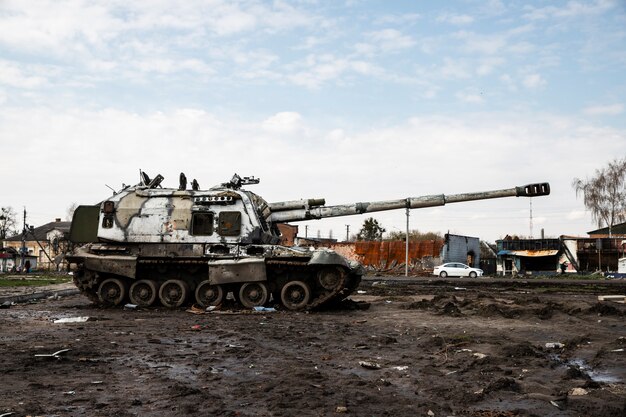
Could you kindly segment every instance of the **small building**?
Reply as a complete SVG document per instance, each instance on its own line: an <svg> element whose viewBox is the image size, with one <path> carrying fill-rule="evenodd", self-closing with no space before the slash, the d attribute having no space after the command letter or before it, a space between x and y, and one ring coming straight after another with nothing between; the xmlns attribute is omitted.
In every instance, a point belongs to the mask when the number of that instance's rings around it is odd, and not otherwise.
<svg viewBox="0 0 626 417"><path fill-rule="evenodd" d="M606 272L614 272L619 270L619 259L624 258L626 254L626 223L623 223L612 226L610 237L608 227L602 228L588 232L589 237L565 236L561 236L561 240L563 244L564 253L562 257L563 261L569 261L568 271L589 272L603 271Z"/></svg>
<svg viewBox="0 0 626 417"><path fill-rule="evenodd" d="M505 239L496 241L497 251L497 274L502 275L533 274L554 274L560 271L560 257L562 253L561 239L519 239L508 236Z"/></svg>
<svg viewBox="0 0 626 417"><path fill-rule="evenodd" d="M444 235L444 244L442 248L441 255L442 263L455 262L466 264L471 267L479 268L480 264L480 257L481 251L479 238L452 234L448 233Z"/></svg>
<svg viewBox="0 0 626 417"><path fill-rule="evenodd" d="M16 267L16 262L18 251L13 248L8 248L2 247L0 250L0 273L5 273L14 271Z"/></svg>
<svg viewBox="0 0 626 417"><path fill-rule="evenodd" d="M480 240L480 257L479 268L482 269L485 275L495 275L497 270L497 261L496 246Z"/></svg>
<svg viewBox="0 0 626 417"><path fill-rule="evenodd" d="M4 248L13 250L13 265L10 270L22 268L22 250L24 257L24 262L30 261L31 269L35 269L58 270L64 262L63 254L67 251L68 245L68 238L71 222L63 222L59 217L55 221L29 230L25 234L21 233L3 240Z"/></svg>

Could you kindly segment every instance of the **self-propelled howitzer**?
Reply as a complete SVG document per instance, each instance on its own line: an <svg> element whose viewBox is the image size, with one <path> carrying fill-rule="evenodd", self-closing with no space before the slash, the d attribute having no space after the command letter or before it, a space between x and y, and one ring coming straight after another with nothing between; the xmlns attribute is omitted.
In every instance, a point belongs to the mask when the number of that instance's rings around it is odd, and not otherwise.
<svg viewBox="0 0 626 417"><path fill-rule="evenodd" d="M79 289L97 303L115 305L129 302L142 306L150 306L159 302L166 307L178 307L192 302L202 306L219 305L229 292L244 307L262 306L271 302L292 310L309 309L342 300L354 291L360 282L363 269L358 262L349 260L328 249L313 250L280 245L281 236L277 226L282 223L399 209L439 206L447 203L514 196L539 196L549 194L549 185L545 183L479 193L428 196L387 201L326 206L323 199L300 200L269 203L255 193L242 189L243 185L256 184L259 180L252 177L242 178L236 175L228 182L202 191L194 179L190 190L182 173L179 188L160 188L163 177L159 175L153 179L142 173L140 184L126 187L95 206L79 206L74 213L70 236L75 248L66 258L78 266L74 281Z"/></svg>

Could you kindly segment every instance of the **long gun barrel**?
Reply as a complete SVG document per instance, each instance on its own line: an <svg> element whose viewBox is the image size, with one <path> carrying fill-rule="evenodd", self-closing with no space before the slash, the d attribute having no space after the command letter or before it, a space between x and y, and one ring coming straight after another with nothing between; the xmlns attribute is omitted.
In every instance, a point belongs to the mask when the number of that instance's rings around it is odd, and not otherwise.
<svg viewBox="0 0 626 417"><path fill-rule="evenodd" d="M450 203L508 197L532 197L550 195L550 183L537 183L512 188L492 191L444 195L433 195L394 200L328 206L324 206L324 199L312 199L273 203L269 204L270 215L266 219L272 223L294 222L331 217L347 216L373 212L407 208L420 208L440 206Z"/></svg>

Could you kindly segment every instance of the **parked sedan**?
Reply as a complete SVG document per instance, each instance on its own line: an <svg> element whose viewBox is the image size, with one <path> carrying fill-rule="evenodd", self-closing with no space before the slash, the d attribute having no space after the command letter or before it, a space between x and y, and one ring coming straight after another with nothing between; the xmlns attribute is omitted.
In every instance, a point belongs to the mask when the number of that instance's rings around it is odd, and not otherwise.
<svg viewBox="0 0 626 417"><path fill-rule="evenodd" d="M470 266L460 263L451 262L438 266L434 268L433 275L439 276L443 278L450 276L456 276L463 277L468 276L472 278L483 275L483 271L481 269L469 267Z"/></svg>

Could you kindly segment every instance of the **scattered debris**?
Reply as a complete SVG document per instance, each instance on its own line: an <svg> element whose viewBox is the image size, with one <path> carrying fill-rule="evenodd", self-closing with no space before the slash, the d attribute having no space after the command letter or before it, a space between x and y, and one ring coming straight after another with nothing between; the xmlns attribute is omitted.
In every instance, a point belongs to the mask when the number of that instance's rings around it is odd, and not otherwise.
<svg viewBox="0 0 626 417"><path fill-rule="evenodd" d="M359 290L358 289L357 294L366 294L367 292L363 290Z"/></svg>
<svg viewBox="0 0 626 417"><path fill-rule="evenodd" d="M568 395L573 396L583 396L588 394L588 391L583 388L572 388L568 393Z"/></svg>
<svg viewBox="0 0 626 417"><path fill-rule="evenodd" d="M4 301L0 306L1 309L8 309L12 306L16 304L15 303L8 301ZM13 414L12 412L11 414Z"/></svg>
<svg viewBox="0 0 626 417"><path fill-rule="evenodd" d="M63 392L64 395L75 395L75 391L72 390L70 391Z"/></svg>
<svg viewBox="0 0 626 417"><path fill-rule="evenodd" d="M60 355L61 355L71 350L69 349L63 349L50 354L36 354L33 356L38 357L48 357L52 358L61 359Z"/></svg>
<svg viewBox="0 0 626 417"><path fill-rule="evenodd" d="M192 327L191 325L191 330L195 331L199 331L202 330L202 326L200 325L193 325Z"/></svg>
<svg viewBox="0 0 626 417"><path fill-rule="evenodd" d="M274 312L278 311L276 309L272 307L256 306L254 308L253 306L253 311L260 312Z"/></svg>
<svg viewBox="0 0 626 417"><path fill-rule="evenodd" d="M624 295L602 295L598 296L598 301L610 301L619 303L626 304L626 296Z"/></svg>
<svg viewBox="0 0 626 417"><path fill-rule="evenodd" d="M478 359L483 359L488 356L486 354L475 352L477 353L473 353L473 356L477 358Z"/></svg>
<svg viewBox="0 0 626 417"><path fill-rule="evenodd" d="M127 304L125 304L124 307L125 310L136 310L138 307L138 305L129 303Z"/></svg>
<svg viewBox="0 0 626 417"><path fill-rule="evenodd" d="M0 414L0 417L8 417L16 413L12 412L8 412L6 413Z"/></svg>
<svg viewBox="0 0 626 417"><path fill-rule="evenodd" d="M348 411L347 407L343 406L337 406L335 412L338 413L347 413Z"/></svg>
<svg viewBox="0 0 626 417"><path fill-rule="evenodd" d="M396 366L392 368L399 371L404 371L408 370L408 366Z"/></svg>
<svg viewBox="0 0 626 417"><path fill-rule="evenodd" d="M427 415L430 417L434 417L435 415L435 414L432 410L428 410Z"/></svg>
<svg viewBox="0 0 626 417"><path fill-rule="evenodd" d="M611 350L611 352L624 352L625 350L624 348L621 348L617 349Z"/></svg>
<svg viewBox="0 0 626 417"><path fill-rule="evenodd" d="M564 347L564 345L563 343L555 342L549 342L545 344L545 347L549 349L560 349Z"/></svg>
<svg viewBox="0 0 626 417"><path fill-rule="evenodd" d="M194 314L204 314L207 310L195 304L190 307L192 308L187 309L186 312Z"/></svg>
<svg viewBox="0 0 626 417"><path fill-rule="evenodd" d="M373 370L380 369L381 367L381 365L377 363L368 361L361 361L360 360L359 365L367 369L371 369Z"/></svg>
<svg viewBox="0 0 626 417"><path fill-rule="evenodd" d="M460 291L461 290L467 290L467 288L463 287L454 287L454 290Z"/></svg>
<svg viewBox="0 0 626 417"><path fill-rule="evenodd" d="M551 404L555 407L560 409L562 407L555 401L550 401L550 405Z"/></svg>
<svg viewBox="0 0 626 417"><path fill-rule="evenodd" d="M80 323L89 321L92 318L85 316L83 317L71 317L58 319L53 321L53 323L57 324L70 323Z"/></svg>
<svg viewBox="0 0 626 417"><path fill-rule="evenodd" d="M211 305L212 306L208 306L205 310L207 312L211 312L217 310L219 310L221 306L217 306Z"/></svg>

